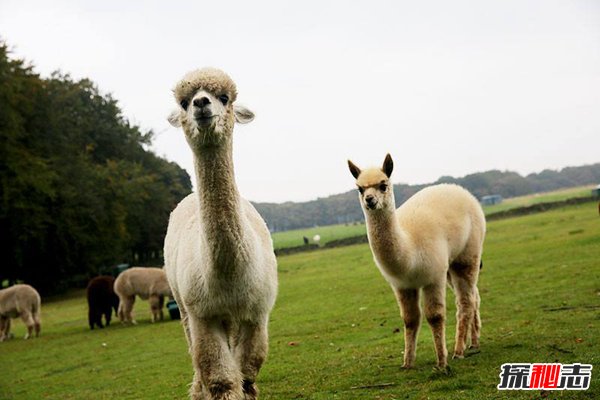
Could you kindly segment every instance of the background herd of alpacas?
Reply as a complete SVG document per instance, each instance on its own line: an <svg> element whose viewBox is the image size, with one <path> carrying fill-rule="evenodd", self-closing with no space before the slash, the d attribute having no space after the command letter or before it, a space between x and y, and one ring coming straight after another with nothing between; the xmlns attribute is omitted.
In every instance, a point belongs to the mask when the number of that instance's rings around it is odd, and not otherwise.
<svg viewBox="0 0 600 400"><path fill-rule="evenodd" d="M90 328L103 327L102 315L109 326L113 309L123 323L133 323L132 309L136 296L149 300L153 321L163 320L164 296L172 296L178 304L194 372L190 393L191 399L257 399L258 393L255 380L268 352L268 321L277 293L277 266L271 238L266 224L251 204L240 196L236 187L232 157L233 126L253 121L254 113L236 103L237 89L230 77L220 70L205 68L188 73L176 85L174 91L177 107L167 118L173 126L182 128L194 157L197 191L184 198L171 214L164 246L165 268L129 268L116 277L102 276L91 279L87 289ZM393 161L388 153L381 167L361 169L348 160L348 166L356 181L361 206L365 216L369 241L375 263L395 294L404 322L404 368L413 367L416 355L416 340L421 321L419 297L423 295L423 311L433 333L438 368L444 371L448 364L445 335L446 304L445 299L446 284L455 291L457 306L457 328L453 358L463 358L470 336L470 346L478 348L481 325L479 314L480 299L477 287L485 229L485 219L480 205L472 195L459 186L444 184L425 188L396 209L392 182ZM0 341L10 338L10 320L20 316L27 327L26 339L40 333L40 296L32 286L19 284L0 291Z"/></svg>

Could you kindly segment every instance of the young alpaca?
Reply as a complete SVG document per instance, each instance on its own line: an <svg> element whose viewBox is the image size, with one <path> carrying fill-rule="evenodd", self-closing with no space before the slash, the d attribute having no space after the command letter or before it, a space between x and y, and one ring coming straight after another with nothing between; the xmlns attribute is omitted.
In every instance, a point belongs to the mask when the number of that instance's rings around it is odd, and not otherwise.
<svg viewBox="0 0 600 400"><path fill-rule="evenodd" d="M445 339L445 302L447 281L455 291L457 310L457 326L454 358L463 358L469 329L472 348L478 348L481 324L479 314L480 299L477 287L485 229L485 218L478 201L462 187L450 184L435 185L419 191L396 210L393 189L390 179L393 168L393 161L388 153L381 169L371 168L362 171L349 160L348 164L360 192L359 198L366 219L369 242L375 261L383 276L391 285L397 299L405 325L404 335L405 339L404 368L414 367L416 352L416 342L421 316L419 301L420 290L423 294L425 316L432 330L437 357L437 368L445 369L447 365L447 353Z"/></svg>
<svg viewBox="0 0 600 400"><path fill-rule="evenodd" d="M190 394L193 399L256 399L258 395L255 379L268 352L267 322L277 293L277 268L271 238L265 223L252 205L240 196L235 183L232 157L233 123L248 123L255 117L252 112L234 103L237 95L235 83L221 70L206 68L188 73L175 87L174 94L179 107L168 119L175 126L181 126L194 157L197 191L184 199L171 214L165 242L165 268L175 299L180 307L183 324L195 372Z"/></svg>
<svg viewBox="0 0 600 400"><path fill-rule="evenodd" d="M136 294L143 299L149 299L152 317L152 322L159 320L163 320L163 315L164 297L172 295L164 270L160 268L140 267L132 267L120 273L114 283L114 291L119 298L118 316L121 322L129 322L135 324L132 312Z"/></svg>
<svg viewBox="0 0 600 400"><path fill-rule="evenodd" d="M41 300L37 291L29 285L23 284L19 284L0 290L0 342L10 338L11 318L16 318L20 316L27 327L28 331L24 338L27 339L31 337L34 330L37 338L39 335L41 327L40 317L41 305Z"/></svg>

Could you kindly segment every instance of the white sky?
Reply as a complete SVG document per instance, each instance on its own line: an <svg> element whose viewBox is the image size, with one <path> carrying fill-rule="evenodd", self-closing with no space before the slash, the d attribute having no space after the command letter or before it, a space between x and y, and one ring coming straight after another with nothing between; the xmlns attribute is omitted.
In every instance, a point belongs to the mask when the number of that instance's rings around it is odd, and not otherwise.
<svg viewBox="0 0 600 400"><path fill-rule="evenodd" d="M255 122L236 128L234 146L237 182L243 196L254 201L302 201L353 189L353 179L345 166L348 157L361 166L379 164L387 151L395 158L394 182L427 183L443 175L458 176L491 169L507 169L527 173L600 161L600 1L324 1L184 1L50 1L0 0L0 35L14 50L14 55L30 60L44 77L58 68L76 78L89 77L105 92L112 92L130 121L158 133L153 148L158 154L181 164L193 177L192 156L181 132L169 126L165 118L175 105L170 89L185 72L203 66L215 66L227 71L238 84L239 101L255 111Z"/></svg>

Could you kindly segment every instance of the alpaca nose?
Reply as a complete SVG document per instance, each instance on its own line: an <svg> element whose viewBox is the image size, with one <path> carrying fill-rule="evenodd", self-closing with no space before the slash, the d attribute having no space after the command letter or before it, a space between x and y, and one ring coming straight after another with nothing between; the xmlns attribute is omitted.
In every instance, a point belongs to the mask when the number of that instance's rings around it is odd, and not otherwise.
<svg viewBox="0 0 600 400"><path fill-rule="evenodd" d="M368 195L365 198L366 203L367 201L367 205L371 206L374 205L375 201L374 196L372 195Z"/></svg>
<svg viewBox="0 0 600 400"><path fill-rule="evenodd" d="M207 97L203 97L195 99L194 98L193 104L196 108L197 107L201 108L209 104L211 104L210 99Z"/></svg>

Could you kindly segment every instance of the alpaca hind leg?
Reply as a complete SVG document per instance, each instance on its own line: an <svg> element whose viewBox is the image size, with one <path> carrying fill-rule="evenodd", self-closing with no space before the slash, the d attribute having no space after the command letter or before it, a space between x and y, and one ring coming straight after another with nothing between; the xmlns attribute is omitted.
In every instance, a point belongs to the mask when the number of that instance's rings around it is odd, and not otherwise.
<svg viewBox="0 0 600 400"><path fill-rule="evenodd" d="M430 285L423 288L424 302L424 307L425 315L432 332L435 349L437 357L437 367L442 368L446 368L447 364L447 351L445 337L445 327L446 307L445 300L446 292L445 288L446 282L438 284Z"/></svg>
<svg viewBox="0 0 600 400"><path fill-rule="evenodd" d="M27 328L27 332L24 338L25 339L29 339L32 335L34 329L35 323L33 318L31 312L27 311L22 311L21 314L21 318L26 326Z"/></svg>
<svg viewBox="0 0 600 400"><path fill-rule="evenodd" d="M39 310L33 314L34 324L34 328L36 337L39 337L39 335L41 331L41 320Z"/></svg>
<svg viewBox="0 0 600 400"><path fill-rule="evenodd" d="M453 276L453 282L455 287L456 305L457 310L456 319L456 332L454 352L453 358L464 358L464 352L466 348L468 335L471 326L475 316L476 302L476 293L473 289L475 286L462 274L452 272Z"/></svg>
<svg viewBox="0 0 600 400"><path fill-rule="evenodd" d="M236 353L241 370L243 381L242 385L246 400L254 400L258 398L258 389L255 383L258 374L268 352L268 332L266 323L245 322L240 325L240 332L236 349Z"/></svg>
<svg viewBox="0 0 600 400"><path fill-rule="evenodd" d="M102 311L103 310L95 308L93 312L94 313L93 318L94 324L98 326L100 329L104 328L104 326L102 322Z"/></svg>
<svg viewBox="0 0 600 400"><path fill-rule="evenodd" d="M158 310L159 316L159 320L162 321L164 320L164 315L163 311L164 307L164 303L165 297L162 295L159 296Z"/></svg>
<svg viewBox="0 0 600 400"><path fill-rule="evenodd" d="M242 389L242 377L229 346L229 342L227 334L220 319L199 319L193 316L189 316L190 335L192 344L191 349L191 354L195 372L190 394L193 400L207 399L214 400L244 400L244 395Z"/></svg>
<svg viewBox="0 0 600 400"><path fill-rule="evenodd" d="M394 290L401 312L404 323L404 338L405 344L403 368L413 368L416 357L416 342L421 320L421 313L419 305L419 293L418 289L401 289L395 288Z"/></svg>
<svg viewBox="0 0 600 400"><path fill-rule="evenodd" d="M103 313L105 318L106 325L107 327L110 325L112 314L112 308L109 304L105 309Z"/></svg>
<svg viewBox="0 0 600 400"><path fill-rule="evenodd" d="M473 318L471 328L471 348L475 349L479 349L480 345L481 324L480 313L479 311L480 307L480 301L481 303L479 292L477 287L475 285L474 289L475 297L475 305Z"/></svg>
<svg viewBox="0 0 600 400"><path fill-rule="evenodd" d="M149 302L151 310L151 318L152 323L156 322L158 320L159 316L159 305L160 301L158 295L150 295L149 300Z"/></svg>
<svg viewBox="0 0 600 400"><path fill-rule="evenodd" d="M136 323L133 319L132 311L135 300L135 296L123 296L120 300L119 307L119 311L118 311L121 322L126 323L131 323L135 324Z"/></svg>
<svg viewBox="0 0 600 400"><path fill-rule="evenodd" d="M135 302L135 295L133 295L128 298L128 300L125 305L125 312L126 318L130 323L135 325L137 323L134 317L133 310Z"/></svg>
<svg viewBox="0 0 600 400"><path fill-rule="evenodd" d="M117 310L117 315L119 319L120 322L123 323L125 322L125 318L124 307L125 298L121 297L119 298L119 302Z"/></svg>
<svg viewBox="0 0 600 400"><path fill-rule="evenodd" d="M188 344L188 346L191 350L191 343L192 345L191 338L189 322L189 317L187 311L180 305L179 304L180 311L181 321L184 331L185 336Z"/></svg>
<svg viewBox="0 0 600 400"><path fill-rule="evenodd" d="M90 329L93 330L95 325L95 311L91 305L88 310L88 321Z"/></svg>

